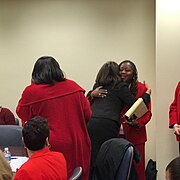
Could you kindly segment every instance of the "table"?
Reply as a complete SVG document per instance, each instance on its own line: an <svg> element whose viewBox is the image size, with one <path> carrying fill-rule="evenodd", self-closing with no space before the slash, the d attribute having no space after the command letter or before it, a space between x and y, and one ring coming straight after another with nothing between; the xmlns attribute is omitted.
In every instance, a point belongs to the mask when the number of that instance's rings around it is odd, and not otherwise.
<svg viewBox="0 0 180 180"><path fill-rule="evenodd" d="M11 156L11 160L10 165L13 172L14 174L17 170L18 169L19 169L23 163L24 164L28 159L28 157L24 156Z"/></svg>
<svg viewBox="0 0 180 180"><path fill-rule="evenodd" d="M19 146L8 146L9 151L11 152L11 156L27 156L27 153L26 148ZM5 146L0 146L0 148L3 152L5 147Z"/></svg>

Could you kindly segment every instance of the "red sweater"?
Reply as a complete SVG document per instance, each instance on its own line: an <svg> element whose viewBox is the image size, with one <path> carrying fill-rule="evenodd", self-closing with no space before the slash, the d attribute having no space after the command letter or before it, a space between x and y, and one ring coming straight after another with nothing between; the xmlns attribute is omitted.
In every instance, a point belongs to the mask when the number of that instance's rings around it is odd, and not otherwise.
<svg viewBox="0 0 180 180"><path fill-rule="evenodd" d="M27 162L24 163L16 173L14 180L67 180L67 175L66 162L64 157L62 153L56 152L52 152L47 148L45 148L36 152L29 158Z"/></svg>
<svg viewBox="0 0 180 180"><path fill-rule="evenodd" d="M143 143L147 141L146 127L145 126L150 120L152 115L151 110L151 103L149 103L149 111L140 118L138 120L139 124L139 128L129 126L128 124L122 123L125 136L127 140L134 144L134 145ZM146 91L146 89L145 85L140 82L138 82L138 91L136 97L137 98L141 97ZM125 107L121 115L121 118L123 115L128 109L129 108ZM123 122L126 120L124 119L122 117L121 122Z"/></svg>
<svg viewBox="0 0 180 180"><path fill-rule="evenodd" d="M16 110L17 114L22 120L22 125L26 121L35 116L41 116L47 119L50 127L50 138L51 150L58 151L63 153L67 162L68 178L71 176L72 172L76 166L82 166L83 172L83 180L89 179L88 178L90 162L91 144L87 129L86 124L89 120L91 115L91 111L90 106L88 101L84 95L84 90L78 85L74 81L68 80L64 80L66 81L56 83L55 85L41 84L38 85L34 83L27 87L25 89L19 102Z"/></svg>
<svg viewBox="0 0 180 180"><path fill-rule="evenodd" d="M170 104L169 113L169 127L172 128L174 124L176 124L180 125L180 82L179 82L176 88L174 96L174 99L171 105ZM179 141L180 143L180 136L176 136L177 141Z"/></svg>

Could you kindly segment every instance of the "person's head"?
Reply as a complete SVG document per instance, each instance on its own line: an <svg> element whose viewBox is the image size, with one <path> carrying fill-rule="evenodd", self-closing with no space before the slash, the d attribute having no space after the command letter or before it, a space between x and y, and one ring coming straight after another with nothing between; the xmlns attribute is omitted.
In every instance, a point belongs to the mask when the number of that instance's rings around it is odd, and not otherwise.
<svg viewBox="0 0 180 180"><path fill-rule="evenodd" d="M178 157L174 159L167 165L166 170L166 180L179 180L180 178L180 169L179 171L180 165L180 157Z"/></svg>
<svg viewBox="0 0 180 180"><path fill-rule="evenodd" d="M37 116L33 118L26 122L22 131L23 141L28 150L35 151L40 150L47 146L48 145L49 133L49 129L48 122L43 118L39 116Z"/></svg>
<svg viewBox="0 0 180 180"><path fill-rule="evenodd" d="M137 88L138 74L137 69L135 65L132 61L128 60L126 60L122 61L119 65L119 74L122 81L127 83L131 85L130 88L131 92L135 95L137 92Z"/></svg>
<svg viewBox="0 0 180 180"><path fill-rule="evenodd" d="M96 80L97 85L102 86L106 86L111 85L112 87L112 88L120 81L119 72L119 68L117 63L112 61L109 61L103 65L99 71L97 75Z"/></svg>
<svg viewBox="0 0 180 180"><path fill-rule="evenodd" d="M11 168L9 164L5 158L2 151L0 149L0 180L12 180L13 176L13 174Z"/></svg>
<svg viewBox="0 0 180 180"><path fill-rule="evenodd" d="M60 68L60 66L56 60L53 57L49 56L43 56L38 59L35 64L34 67L32 74L32 82L34 82L36 84L54 84L56 82L64 81L65 79L63 72Z"/></svg>

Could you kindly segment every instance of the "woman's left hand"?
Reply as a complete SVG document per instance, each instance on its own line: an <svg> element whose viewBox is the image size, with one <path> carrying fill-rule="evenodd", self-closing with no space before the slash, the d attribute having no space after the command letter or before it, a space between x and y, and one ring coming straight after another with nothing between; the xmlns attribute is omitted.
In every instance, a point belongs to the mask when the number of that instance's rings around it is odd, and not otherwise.
<svg viewBox="0 0 180 180"><path fill-rule="evenodd" d="M127 124L132 127L137 127L138 129L139 125L139 124L137 120L134 120L130 122L128 121L126 121Z"/></svg>

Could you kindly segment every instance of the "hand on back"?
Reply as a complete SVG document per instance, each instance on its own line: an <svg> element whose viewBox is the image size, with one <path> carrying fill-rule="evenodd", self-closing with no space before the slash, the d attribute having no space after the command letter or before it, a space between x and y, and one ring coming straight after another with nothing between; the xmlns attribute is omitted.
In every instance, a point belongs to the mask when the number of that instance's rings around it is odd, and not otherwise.
<svg viewBox="0 0 180 180"><path fill-rule="evenodd" d="M92 90L91 95L94 99L94 97L102 97L102 98L106 96L108 92L107 91L107 90L102 88L102 86L97 87L93 92Z"/></svg>

